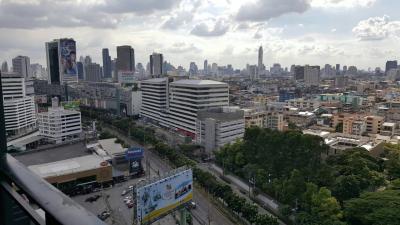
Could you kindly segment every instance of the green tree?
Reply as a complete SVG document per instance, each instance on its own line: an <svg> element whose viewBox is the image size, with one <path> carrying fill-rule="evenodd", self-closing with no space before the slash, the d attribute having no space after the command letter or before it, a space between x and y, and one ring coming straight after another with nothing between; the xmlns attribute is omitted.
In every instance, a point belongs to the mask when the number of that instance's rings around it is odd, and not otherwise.
<svg viewBox="0 0 400 225"><path fill-rule="evenodd" d="M386 191L374 192L370 192L361 194L360 198L357 198L346 201L344 205L344 214L347 221L351 224L358 225L358 224L367 225L396 225L400 224L400 191L396 190L384 190Z"/></svg>

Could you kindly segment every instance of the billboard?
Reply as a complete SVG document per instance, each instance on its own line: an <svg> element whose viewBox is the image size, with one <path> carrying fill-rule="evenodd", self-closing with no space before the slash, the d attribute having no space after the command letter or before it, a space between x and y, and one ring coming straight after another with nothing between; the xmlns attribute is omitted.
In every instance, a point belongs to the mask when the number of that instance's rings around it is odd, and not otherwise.
<svg viewBox="0 0 400 225"><path fill-rule="evenodd" d="M133 147L129 148L126 152L126 155L125 156L127 160L135 160L142 159L144 156L144 152L143 148L137 147Z"/></svg>
<svg viewBox="0 0 400 225"><path fill-rule="evenodd" d="M134 72L132 71L119 71L118 74L118 82L122 84L130 84L134 83L137 79L135 76Z"/></svg>
<svg viewBox="0 0 400 225"><path fill-rule="evenodd" d="M61 70L63 74L64 78L75 78L78 76L76 60L76 44L74 40L72 39L61 39L60 42L60 58Z"/></svg>
<svg viewBox="0 0 400 225"><path fill-rule="evenodd" d="M191 169L180 168L176 170L164 177L155 181L137 185L136 192L136 206L135 213L138 224L148 224L162 217L188 203L193 199L193 175Z"/></svg>

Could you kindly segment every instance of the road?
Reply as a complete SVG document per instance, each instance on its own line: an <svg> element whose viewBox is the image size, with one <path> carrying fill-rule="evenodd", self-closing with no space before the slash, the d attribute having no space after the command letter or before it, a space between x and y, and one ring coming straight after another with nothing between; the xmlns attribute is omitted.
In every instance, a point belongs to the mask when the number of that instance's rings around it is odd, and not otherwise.
<svg viewBox="0 0 400 225"><path fill-rule="evenodd" d="M197 206L196 209L192 210L192 213L195 225L232 225L237 224L233 222L222 213L221 210L210 202L209 198L195 188L194 191L194 200ZM151 168L149 174L147 168L145 168L146 172L146 176L157 176L159 171L160 174L164 173L173 169L173 168L167 161L151 151L144 147L145 151L144 162L148 161ZM108 127L102 127L116 136L123 140L128 144L132 146L142 146L125 135L115 130Z"/></svg>
<svg viewBox="0 0 400 225"><path fill-rule="evenodd" d="M232 175L223 175L222 169L214 164L210 163L204 163L202 164L198 164L198 168L211 173L220 181L230 186L235 193L244 198L249 202L254 203L254 201L249 198L249 185L238 178ZM262 214L267 214L276 217L269 210L275 211L277 214L279 206L276 202L272 199L262 194L258 194L255 198L257 201L262 203L262 205L257 204L258 212ZM219 177L223 176L230 182L227 182ZM286 224L278 219L279 224L284 225Z"/></svg>

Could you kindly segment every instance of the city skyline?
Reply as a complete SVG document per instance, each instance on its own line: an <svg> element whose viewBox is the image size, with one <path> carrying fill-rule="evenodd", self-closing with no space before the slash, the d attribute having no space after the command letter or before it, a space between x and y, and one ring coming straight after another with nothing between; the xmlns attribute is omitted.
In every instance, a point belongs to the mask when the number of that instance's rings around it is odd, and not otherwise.
<svg viewBox="0 0 400 225"><path fill-rule="evenodd" d="M386 60L396 60L399 53L398 43L400 24L396 9L400 3L392 0L322 0L248 1L244 2L235 0L210 2L190 0L181 0L134 2L124 5L124 2L107 1L103 2L91 1L53 1L49 4L42 0L31 2L9 1L0 1L0 29L3 35L0 40L0 61L6 60L10 63L11 59L18 55L28 55L32 62L45 65L45 58L44 42L61 37L70 37L76 40L79 55L91 55L95 62L102 63L101 48L109 48L111 57L116 59L116 46L130 45L135 49L137 62L147 63L149 55L153 52L163 53L165 61L188 68L191 61L200 66L205 59L223 65L231 64L236 68L244 68L246 64L257 64L257 52L260 45L264 48L264 63L268 69L274 63L280 63L285 67L295 64L323 65L328 64L354 65L362 69L379 67L384 68ZM65 12L62 8L71 8L71 13ZM57 18L62 10L64 16ZM93 19L101 16L101 20Z"/></svg>

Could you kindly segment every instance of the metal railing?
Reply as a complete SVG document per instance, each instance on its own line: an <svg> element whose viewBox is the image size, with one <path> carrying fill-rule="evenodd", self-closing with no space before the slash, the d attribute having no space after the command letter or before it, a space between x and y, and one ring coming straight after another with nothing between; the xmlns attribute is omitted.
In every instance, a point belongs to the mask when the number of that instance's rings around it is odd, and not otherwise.
<svg viewBox="0 0 400 225"><path fill-rule="evenodd" d="M3 225L98 225L105 225L105 223L60 191L40 177L32 172L25 166L13 157L7 153L7 146L5 124L2 89L1 80L0 78L0 224Z"/></svg>

